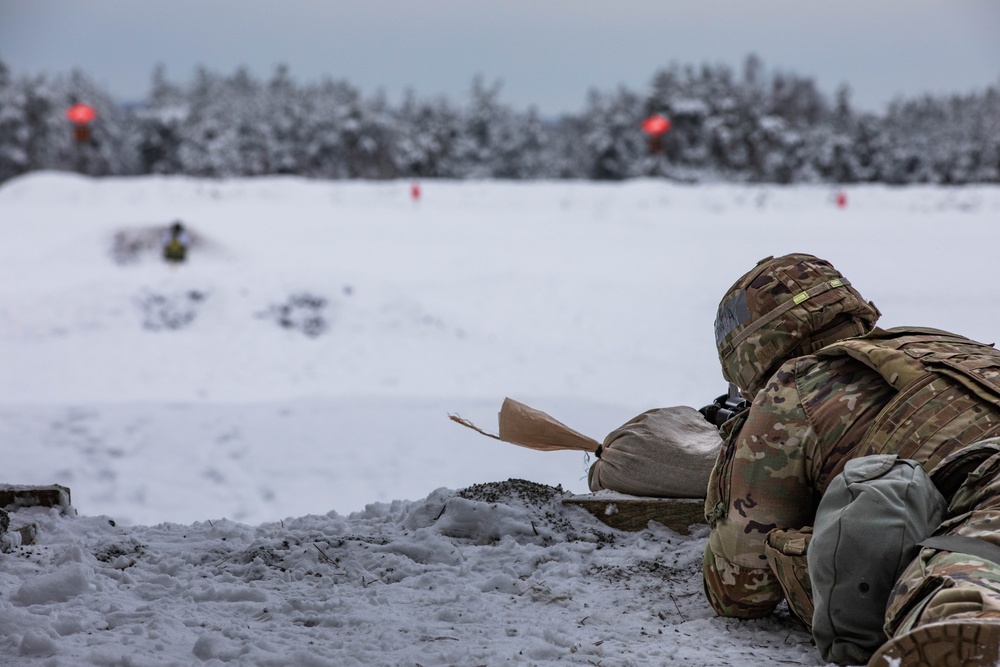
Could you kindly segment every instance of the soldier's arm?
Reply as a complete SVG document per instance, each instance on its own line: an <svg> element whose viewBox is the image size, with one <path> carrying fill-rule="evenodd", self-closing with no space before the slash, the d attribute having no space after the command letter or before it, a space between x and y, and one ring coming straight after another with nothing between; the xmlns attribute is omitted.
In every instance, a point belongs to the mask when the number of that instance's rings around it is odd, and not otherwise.
<svg viewBox="0 0 1000 667"><path fill-rule="evenodd" d="M756 398L741 429L728 439L716 465L709 491L708 508L713 527L704 557L703 570L706 595L719 615L743 618L756 618L769 614L782 599L782 591L766 560L763 547L766 535L772 528L798 528L810 523L813 513L813 493L810 486L807 456L814 448L816 434L801 403L795 380L794 361L783 366Z"/></svg>

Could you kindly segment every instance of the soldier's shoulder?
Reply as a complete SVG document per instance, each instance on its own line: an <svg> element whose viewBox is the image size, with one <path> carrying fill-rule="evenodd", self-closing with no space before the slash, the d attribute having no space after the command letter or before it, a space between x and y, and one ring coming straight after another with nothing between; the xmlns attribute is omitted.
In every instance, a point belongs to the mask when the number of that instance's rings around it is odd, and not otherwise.
<svg viewBox="0 0 1000 667"><path fill-rule="evenodd" d="M820 373L831 372L843 363L843 359L839 357L823 357L812 354L796 357L785 362L780 367L774 376L782 376L785 383L792 378L799 378Z"/></svg>
<svg viewBox="0 0 1000 667"><path fill-rule="evenodd" d="M769 385L776 388L793 387L800 393L807 393L859 377L867 373L876 374L876 372L860 361L850 356L828 356L806 355L785 362L774 375Z"/></svg>

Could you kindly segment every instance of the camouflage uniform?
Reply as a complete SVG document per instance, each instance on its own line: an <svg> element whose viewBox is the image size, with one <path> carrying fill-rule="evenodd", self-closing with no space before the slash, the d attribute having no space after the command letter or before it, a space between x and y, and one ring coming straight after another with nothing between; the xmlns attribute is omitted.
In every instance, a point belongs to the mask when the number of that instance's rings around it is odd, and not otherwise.
<svg viewBox="0 0 1000 667"><path fill-rule="evenodd" d="M765 550L767 536L787 544L809 539L795 530L811 526L817 505L828 484L851 457L890 452L921 461L928 470L944 460L973 462L989 469L948 491L952 499L950 518L940 530L1000 540L1000 443L995 452L976 442L1000 432L1000 352L948 332L925 329L874 329L878 314L830 264L806 254L766 259L734 285L720 306L715 330L725 377L753 399L751 409L723 426L724 443L709 486L705 512L713 528L705 553L703 571L707 598L720 615L751 619L770 613L786 593ZM891 638L922 625L963 614L1000 614L1000 566L959 554L925 549L899 579L887 612L886 631ZM790 607L808 624L812 600L789 600ZM808 577L798 589L808 596Z"/></svg>
<svg viewBox="0 0 1000 667"><path fill-rule="evenodd" d="M881 378L850 357L825 362L812 355L785 363L755 399L742 425L727 423L726 440L709 486L708 517L713 527L705 557L704 568L706 591L718 614L751 619L769 614L784 595L764 556L764 539L771 530L811 526L816 507L830 480L856 451L861 439L892 392Z"/></svg>

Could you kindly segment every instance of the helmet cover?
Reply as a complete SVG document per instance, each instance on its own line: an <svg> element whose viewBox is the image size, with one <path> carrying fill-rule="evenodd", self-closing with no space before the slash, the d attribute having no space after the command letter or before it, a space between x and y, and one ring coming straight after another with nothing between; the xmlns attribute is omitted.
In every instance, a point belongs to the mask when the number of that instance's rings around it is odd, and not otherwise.
<svg viewBox="0 0 1000 667"><path fill-rule="evenodd" d="M724 378L739 387L744 396L751 399L784 361L813 352L835 341L866 333L872 329L880 314L876 307L865 300L829 262L807 254L790 254L777 258L767 257L731 287L720 304L715 324L716 341Z"/></svg>

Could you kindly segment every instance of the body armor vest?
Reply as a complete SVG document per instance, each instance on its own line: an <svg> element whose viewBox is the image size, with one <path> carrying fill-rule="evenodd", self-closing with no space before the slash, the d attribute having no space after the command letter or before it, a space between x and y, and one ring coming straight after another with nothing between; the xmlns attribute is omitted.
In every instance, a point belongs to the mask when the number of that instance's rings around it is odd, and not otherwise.
<svg viewBox="0 0 1000 667"><path fill-rule="evenodd" d="M920 461L926 470L930 470L949 454L965 446L1000 433L1000 352L992 347L949 332L925 328L896 328L885 330L877 328L867 335L836 342L814 353L821 358L846 354L878 372L897 392L894 398L882 408L858 447L855 457L877 454L891 454Z"/></svg>

